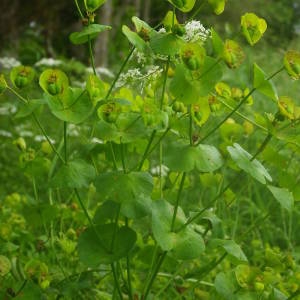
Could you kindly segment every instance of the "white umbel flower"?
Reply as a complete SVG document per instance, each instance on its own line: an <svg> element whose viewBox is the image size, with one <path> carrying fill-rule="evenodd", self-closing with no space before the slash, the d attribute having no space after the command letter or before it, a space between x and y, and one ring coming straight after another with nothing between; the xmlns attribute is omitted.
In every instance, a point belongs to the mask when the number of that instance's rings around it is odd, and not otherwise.
<svg viewBox="0 0 300 300"><path fill-rule="evenodd" d="M194 20L190 21L185 24L185 28L186 32L184 36L182 37L188 42L204 42L210 35L210 30L205 28L201 23L200 21L199 21Z"/></svg>
<svg viewBox="0 0 300 300"><path fill-rule="evenodd" d="M40 66L57 67L61 65L62 65L63 62L62 61L51 58L44 58L39 61L35 63L35 66L40 67Z"/></svg>
<svg viewBox="0 0 300 300"><path fill-rule="evenodd" d="M3 57L1 58L0 59L0 65L5 69L10 69L21 65L21 63L19 61L12 57Z"/></svg>

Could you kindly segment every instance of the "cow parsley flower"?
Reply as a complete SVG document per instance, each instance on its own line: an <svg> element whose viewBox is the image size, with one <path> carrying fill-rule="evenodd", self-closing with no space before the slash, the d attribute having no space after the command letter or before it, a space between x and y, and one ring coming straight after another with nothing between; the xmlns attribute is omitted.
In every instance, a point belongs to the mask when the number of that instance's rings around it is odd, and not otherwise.
<svg viewBox="0 0 300 300"><path fill-rule="evenodd" d="M39 61L35 63L35 66L39 67L42 66L53 67L57 67L61 65L62 65L63 62L62 61L51 58L44 58Z"/></svg>
<svg viewBox="0 0 300 300"><path fill-rule="evenodd" d="M0 65L5 69L10 69L21 65L21 63L19 61L12 57L3 57L1 58L0 59Z"/></svg>
<svg viewBox="0 0 300 300"><path fill-rule="evenodd" d="M184 36L182 37L188 42L204 42L210 35L210 30L205 28L201 23L200 21L199 21L194 20L190 21L185 24L185 28L186 32Z"/></svg>

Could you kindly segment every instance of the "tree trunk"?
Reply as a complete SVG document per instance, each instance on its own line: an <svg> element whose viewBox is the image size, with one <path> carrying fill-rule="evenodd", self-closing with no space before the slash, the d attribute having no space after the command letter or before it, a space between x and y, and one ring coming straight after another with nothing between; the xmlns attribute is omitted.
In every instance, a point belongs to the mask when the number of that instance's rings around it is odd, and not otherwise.
<svg viewBox="0 0 300 300"><path fill-rule="evenodd" d="M110 31L105 31L101 33L100 33L99 37L96 41L94 46L95 54L95 62L96 66L100 66L107 67L108 63L108 45L109 43ZM110 25L112 20L112 8L113 10L112 0L108 0L103 6L101 9L101 11L99 23L107 25Z"/></svg>

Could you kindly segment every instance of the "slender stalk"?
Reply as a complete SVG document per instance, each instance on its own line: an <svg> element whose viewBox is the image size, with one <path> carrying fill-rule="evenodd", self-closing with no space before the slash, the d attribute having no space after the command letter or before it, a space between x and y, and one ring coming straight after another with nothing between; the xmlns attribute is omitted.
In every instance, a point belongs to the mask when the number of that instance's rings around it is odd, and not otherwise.
<svg viewBox="0 0 300 300"><path fill-rule="evenodd" d="M68 160L67 151L67 123L65 120L63 124L64 124L64 159L66 165Z"/></svg>
<svg viewBox="0 0 300 300"><path fill-rule="evenodd" d="M189 107L189 134L190 144L192 147L193 143L193 123L192 112L192 108L190 104Z"/></svg>
<svg viewBox="0 0 300 300"><path fill-rule="evenodd" d="M249 118L237 111L235 113L239 116L255 126L266 132L268 132L268 129L262 126ZM232 110L234 110L234 108L227 103L221 99L219 98L218 100L225 106L229 109Z"/></svg>
<svg viewBox="0 0 300 300"><path fill-rule="evenodd" d="M95 66L94 53L93 55L92 43L90 37L88 37L88 45L90 60L94 75L98 76L97 75L97 74Z"/></svg>
<svg viewBox="0 0 300 300"><path fill-rule="evenodd" d="M228 115L211 130L196 144L196 146L202 143L224 124L230 117L238 111L238 110L247 100L259 87L254 87L256 88L252 88L252 89L240 102ZM270 80L278 74L283 70L284 70L284 67L282 67L271 75L265 80L269 81Z"/></svg>
<svg viewBox="0 0 300 300"><path fill-rule="evenodd" d="M121 142L120 141L121 153L121 158L123 170L123 171L125 175L127 171L126 170L125 155L124 151L124 147L125 145Z"/></svg>
<svg viewBox="0 0 300 300"><path fill-rule="evenodd" d="M247 100L256 90L256 88L253 88L240 102L227 116L212 129L201 139L197 142L196 146L197 146L202 143L209 137L219 129L234 113L244 104Z"/></svg>
<svg viewBox="0 0 300 300"><path fill-rule="evenodd" d="M116 170L118 169L117 164L116 158L112 142L110 141L109 140L109 145L112 157L114 168Z"/></svg>
<svg viewBox="0 0 300 300"><path fill-rule="evenodd" d="M57 150L54 146L52 142L47 134L45 130L36 116L35 113L32 113L32 116L35 122L41 131L51 147L54 152L63 163L65 163L65 160L64 159Z"/></svg>
<svg viewBox="0 0 300 300"><path fill-rule="evenodd" d="M26 104L28 104L28 100L22 96L17 92L13 89L11 87L7 86L7 90L8 90L16 96L23 102Z"/></svg>
<svg viewBox="0 0 300 300"><path fill-rule="evenodd" d="M128 62L133 53L135 49L135 47L133 47L130 51L128 55L122 65L114 80L111 85L110 88L107 93L105 97L105 100L108 100L119 78Z"/></svg>
<svg viewBox="0 0 300 300"><path fill-rule="evenodd" d="M165 250L161 256L157 264L149 282L145 290L145 292L142 298L144 300L146 300L148 296L154 282L155 278L156 278L160 268L166 256L167 252Z"/></svg>
<svg viewBox="0 0 300 300"><path fill-rule="evenodd" d="M176 203L174 209L174 211L172 219L171 227L171 231L174 231L175 222L178 210L179 204L181 197L181 195L183 188L186 177L186 172L184 172L181 179L179 190L177 196Z"/></svg>
<svg viewBox="0 0 300 300"><path fill-rule="evenodd" d="M119 298L122 300L124 299L123 296L119 282L117 274L114 263L111 263L111 267L113 275L117 290L118 294L119 294Z"/></svg>
<svg viewBox="0 0 300 300"><path fill-rule="evenodd" d="M77 10L79 14L81 19L85 19L84 18L83 14L78 3L78 0L74 0L75 4L77 8Z"/></svg>
<svg viewBox="0 0 300 300"><path fill-rule="evenodd" d="M156 134L156 130L153 130L152 134L151 135L145 150L141 161L138 168L139 172L141 170L145 161L148 156L149 150L151 146L153 141Z"/></svg>
<svg viewBox="0 0 300 300"><path fill-rule="evenodd" d="M160 101L160 110L162 110L163 106L164 97L166 88L166 84L167 80L168 72L170 64L170 59L171 59L169 55L168 58L165 69L164 77L163 82L162 93Z"/></svg>
<svg viewBox="0 0 300 300"><path fill-rule="evenodd" d="M129 253L128 255L127 253L126 262L127 279L128 290L128 294L129 300L133 300L133 294L132 289L131 276L130 259ZM125 223L127 227L129 227L128 222L128 218L125 218Z"/></svg>

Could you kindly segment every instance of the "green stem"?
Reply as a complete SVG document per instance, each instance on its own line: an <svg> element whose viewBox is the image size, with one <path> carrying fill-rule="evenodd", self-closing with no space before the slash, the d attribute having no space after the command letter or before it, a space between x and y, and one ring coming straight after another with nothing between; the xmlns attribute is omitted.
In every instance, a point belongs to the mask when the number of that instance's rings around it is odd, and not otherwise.
<svg viewBox="0 0 300 300"><path fill-rule="evenodd" d="M130 258L129 254L127 254L126 259L126 263L127 277L128 293L129 300L133 300L133 294L132 290L131 275L130 262ZM128 220L128 218L125 218L125 221L126 227L129 227Z"/></svg>
<svg viewBox="0 0 300 300"><path fill-rule="evenodd" d="M7 86L7 89L16 96L23 102L26 104L28 104L28 100L22 96L17 92L13 89L11 87Z"/></svg>
<svg viewBox="0 0 300 300"><path fill-rule="evenodd" d="M118 278L114 264L115 263L111 263L111 267L114 279L115 284L117 289L117 291L121 300L123 299L123 295L121 289Z"/></svg>
<svg viewBox="0 0 300 300"><path fill-rule="evenodd" d="M124 149L125 145L121 142L123 141L120 141L121 153L121 158L123 170L124 174L128 173L127 172L126 169L125 156Z"/></svg>
<svg viewBox="0 0 300 300"><path fill-rule="evenodd" d="M90 35L88 38L88 45L90 60L94 75L97 76L97 74L95 66L95 62L93 52L92 46L92 42L90 38Z"/></svg>
<svg viewBox="0 0 300 300"><path fill-rule="evenodd" d="M84 18L83 14L78 3L78 0L74 0L75 4L77 8L77 10L79 14L81 19L85 19Z"/></svg>
<svg viewBox="0 0 300 300"><path fill-rule="evenodd" d="M113 82L110 87L110 88L105 97L105 101L106 99L107 101L110 96L113 90L113 89L117 82L124 69L133 53L135 49L135 47L133 47L126 58L122 65Z"/></svg>
<svg viewBox="0 0 300 300"><path fill-rule="evenodd" d="M197 142L196 146L197 146L202 143L209 137L219 129L234 113L239 109L256 90L256 88L253 88L240 102L224 119L220 122L211 130L201 139Z"/></svg>
<svg viewBox="0 0 300 300"><path fill-rule="evenodd" d="M141 161L138 168L139 172L141 170L146 159L148 157L148 153L153 141L156 134L156 130L153 130L150 138L147 145L145 150Z"/></svg>
<svg viewBox="0 0 300 300"><path fill-rule="evenodd" d="M184 172L181 179L179 190L177 196L176 202L172 219L171 227L171 231L174 231L175 222L179 206L179 203L180 201L183 188L186 177L186 172Z"/></svg>
<svg viewBox="0 0 300 300"><path fill-rule="evenodd" d="M252 88L252 89L240 102L228 115L211 130L196 144L196 146L200 144L209 137L225 123L231 116L237 112L237 111L247 100L259 87L254 87L256 88ZM282 67L267 78L266 81L269 81L283 70L284 70L284 67Z"/></svg>
<svg viewBox="0 0 300 300"><path fill-rule="evenodd" d="M237 111L235 113L239 116L247 121L252 124L266 132L268 132L268 129L262 126L249 118ZM224 101L223 100L219 98L218 100L225 106L231 110L234 110L234 108Z"/></svg>
<svg viewBox="0 0 300 300"><path fill-rule="evenodd" d="M64 159L66 165L68 160L67 151L67 123L65 120L63 124L64 124Z"/></svg>
<svg viewBox="0 0 300 300"><path fill-rule="evenodd" d="M158 262L153 273L149 282L147 286L144 294L142 298L144 300L146 300L148 296L154 282L155 278L156 278L160 268L166 256L167 252L166 251L162 253L161 257L160 257Z"/></svg>
<svg viewBox="0 0 300 300"><path fill-rule="evenodd" d="M192 109L191 105L189 105L189 134L190 144L192 147L193 143L193 124Z"/></svg>
<svg viewBox="0 0 300 300"><path fill-rule="evenodd" d="M51 147L54 152L59 158L64 164L65 162L65 160L63 158L54 146L47 134L45 130L36 116L35 113L32 113L32 116L37 125L41 131Z"/></svg>
<svg viewBox="0 0 300 300"><path fill-rule="evenodd" d="M114 168L116 170L118 169L117 164L116 158L112 142L110 141L109 140L109 144L112 157Z"/></svg>
<svg viewBox="0 0 300 300"><path fill-rule="evenodd" d="M171 59L169 55L168 58L165 69L164 77L163 82L162 93L160 101L160 110L162 110L163 106L164 97L166 88L166 85L168 73L170 63L170 59Z"/></svg>

